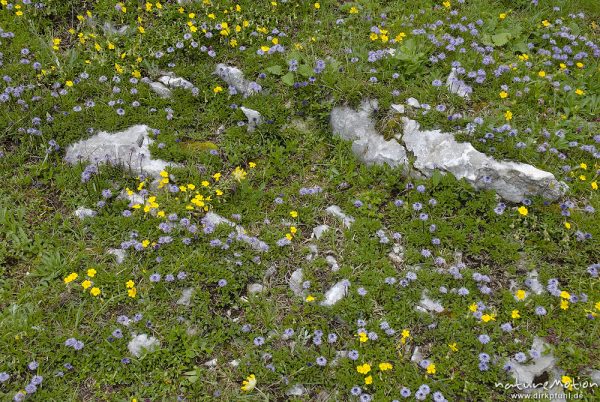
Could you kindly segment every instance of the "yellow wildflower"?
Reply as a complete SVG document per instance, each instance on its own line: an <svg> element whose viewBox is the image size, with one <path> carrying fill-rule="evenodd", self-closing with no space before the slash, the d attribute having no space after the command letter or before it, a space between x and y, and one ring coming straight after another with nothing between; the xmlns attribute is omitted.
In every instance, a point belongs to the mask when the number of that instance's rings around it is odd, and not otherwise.
<svg viewBox="0 0 600 402"><path fill-rule="evenodd" d="M513 310L512 309L511 316L513 319L517 319L521 317L519 313L519 310Z"/></svg>
<svg viewBox="0 0 600 402"><path fill-rule="evenodd" d="M393 369L393 365L392 364L387 362L384 362L379 364L379 368L381 371L385 371Z"/></svg>
<svg viewBox="0 0 600 402"><path fill-rule="evenodd" d="M242 382L242 387L240 388L244 391L248 392L252 391L255 387L257 382L256 378L254 374L252 374L246 378L247 379Z"/></svg>
<svg viewBox="0 0 600 402"><path fill-rule="evenodd" d="M527 216L528 214L528 209L524 206L522 206L518 208L518 211L520 215Z"/></svg>
<svg viewBox="0 0 600 402"><path fill-rule="evenodd" d="M87 290L92 284L90 280L85 280L81 283L81 287L82 286L84 290Z"/></svg>
<svg viewBox="0 0 600 402"><path fill-rule="evenodd" d="M92 278L96 275L97 271L95 269L91 268L87 270L87 275L88 277L92 277Z"/></svg>
<svg viewBox="0 0 600 402"><path fill-rule="evenodd" d="M97 287L93 287L90 292L91 295L95 297L96 297L101 294L101 290Z"/></svg>
<svg viewBox="0 0 600 402"><path fill-rule="evenodd" d="M371 370L371 366L367 363L362 364L364 365L360 365L356 367L357 372L361 374L366 374L370 372Z"/></svg>
<svg viewBox="0 0 600 402"><path fill-rule="evenodd" d="M77 273L73 272L63 279L64 283L67 284L77 279L78 275Z"/></svg>

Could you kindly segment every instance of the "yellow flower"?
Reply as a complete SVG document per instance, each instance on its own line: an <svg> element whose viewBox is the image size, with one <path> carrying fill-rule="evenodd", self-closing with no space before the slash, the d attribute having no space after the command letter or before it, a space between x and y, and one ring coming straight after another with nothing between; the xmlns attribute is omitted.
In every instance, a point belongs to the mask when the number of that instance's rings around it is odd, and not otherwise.
<svg viewBox="0 0 600 402"><path fill-rule="evenodd" d="M583 90L578 88L578 89L575 90L575 93L578 95L583 95L585 94L585 90L584 92Z"/></svg>
<svg viewBox="0 0 600 402"><path fill-rule="evenodd" d="M214 173L216 174L212 174L214 175L212 176L215 181L219 181L220 177L221 177L221 173Z"/></svg>
<svg viewBox="0 0 600 402"><path fill-rule="evenodd" d="M222 92L223 90L224 89L220 86L217 86L213 88L213 92L216 94Z"/></svg>
<svg viewBox="0 0 600 402"><path fill-rule="evenodd" d="M92 277L92 278L96 275L97 271L95 269L91 268L87 270L87 275L88 277Z"/></svg>
<svg viewBox="0 0 600 402"><path fill-rule="evenodd" d="M378 35L376 33L372 32L369 36L372 41L374 41L378 39Z"/></svg>
<svg viewBox="0 0 600 402"><path fill-rule="evenodd" d="M402 338L406 338L410 337L410 331L408 329L404 329L401 334Z"/></svg>
<svg viewBox="0 0 600 402"><path fill-rule="evenodd" d="M68 275L68 276L64 278L64 283L67 284L77 279L78 275L78 274L74 272Z"/></svg>
<svg viewBox="0 0 600 402"><path fill-rule="evenodd" d="M131 298L135 298L137 294L137 289L135 287L131 287L133 288L128 289L128 296Z"/></svg>
<svg viewBox="0 0 600 402"><path fill-rule="evenodd" d="M160 2L156 2L155 5L157 9L162 9L162 4Z"/></svg>
<svg viewBox="0 0 600 402"><path fill-rule="evenodd" d="M570 376L565 375L561 377L561 382L568 388L566 389L572 390L573 388L573 384L572 386L573 381Z"/></svg>
<svg viewBox="0 0 600 402"><path fill-rule="evenodd" d="M579 68L583 68L584 66L584 64L580 62L579 62L575 64L577 65L576 66Z"/></svg>
<svg viewBox="0 0 600 402"><path fill-rule="evenodd" d="M571 229L571 224L568 222L564 222L564 225L566 229Z"/></svg>
<svg viewBox="0 0 600 402"><path fill-rule="evenodd" d="M393 369L393 365L392 364L387 362L384 362L379 364L379 368L381 371L385 371Z"/></svg>
<svg viewBox="0 0 600 402"><path fill-rule="evenodd" d="M290 213L289 213L292 218L297 218L298 216L298 212L296 211L290 211Z"/></svg>
<svg viewBox="0 0 600 402"><path fill-rule="evenodd" d="M367 363L362 364L364 365L360 365L356 367L357 372L361 374L366 374L370 372L371 370L371 366Z"/></svg>
<svg viewBox="0 0 600 402"><path fill-rule="evenodd" d="M507 15L506 13L503 13L499 14L499 19L505 19Z"/></svg>
<svg viewBox="0 0 600 402"><path fill-rule="evenodd" d="M218 197L219 196L223 195L223 191L222 191L218 189L215 191L215 193Z"/></svg>
<svg viewBox="0 0 600 402"><path fill-rule="evenodd" d="M595 304L595 309L599 310L600 312L600 301Z"/></svg>
<svg viewBox="0 0 600 402"><path fill-rule="evenodd" d="M545 71L542 70L538 72L538 76L543 78L543 77L547 76L546 75Z"/></svg>
<svg viewBox="0 0 600 402"><path fill-rule="evenodd" d="M91 295L95 297L101 294L101 290L97 287L93 287L90 292Z"/></svg>
<svg viewBox="0 0 600 402"><path fill-rule="evenodd" d="M90 280L85 280L81 283L81 287L82 286L84 290L87 290L92 284Z"/></svg>
<svg viewBox="0 0 600 402"><path fill-rule="evenodd" d="M360 332L359 335L359 339L360 343L364 343L368 341L368 337L366 332Z"/></svg>
<svg viewBox="0 0 600 402"><path fill-rule="evenodd" d="M373 380L372 376L370 375L366 377L365 378L365 384L368 385L372 384Z"/></svg>
<svg viewBox="0 0 600 402"><path fill-rule="evenodd" d="M149 246L148 245L150 244L150 241L146 239L147 240L143 240L142 242L142 246L145 248Z"/></svg>
<svg viewBox="0 0 600 402"><path fill-rule="evenodd" d="M596 181L595 181L591 183L591 188L594 190L598 190L598 185Z"/></svg>
<svg viewBox="0 0 600 402"><path fill-rule="evenodd" d="M320 3L316 2L318 3L314 3L314 8L318 10L319 8L320 10Z"/></svg>
<svg viewBox="0 0 600 402"><path fill-rule="evenodd" d="M436 368L435 364L432 363L428 365L426 370L428 374L435 374L436 372Z"/></svg>
<svg viewBox="0 0 600 402"><path fill-rule="evenodd" d="M586 181L586 176L584 175L580 175L579 178L581 181Z"/></svg>
<svg viewBox="0 0 600 402"><path fill-rule="evenodd" d="M519 313L519 310L513 310L512 309L511 316L513 319L517 319L521 317Z"/></svg>
<svg viewBox="0 0 600 402"><path fill-rule="evenodd" d="M256 378L254 374L252 374L246 378L247 379L242 382L242 387L240 388L244 391L248 392L252 391L255 387L257 382Z"/></svg>
<svg viewBox="0 0 600 402"><path fill-rule="evenodd" d="M211 185L210 184L209 182L205 180L206 181L202 181L201 184L203 187L207 187Z"/></svg>
<svg viewBox="0 0 600 402"><path fill-rule="evenodd" d="M518 211L520 215L527 216L528 214L528 209L524 206L522 206L518 208Z"/></svg>
<svg viewBox="0 0 600 402"><path fill-rule="evenodd" d="M232 174L235 180L239 182L240 182L246 178L247 174L247 172L242 168L238 167L236 167Z"/></svg>
<svg viewBox="0 0 600 402"><path fill-rule="evenodd" d="M567 310L569 307L569 302L566 300L561 300L560 307L563 310Z"/></svg>
<svg viewBox="0 0 600 402"><path fill-rule="evenodd" d="M560 63L559 66L561 70L563 70L567 68L566 64L562 63Z"/></svg>
<svg viewBox="0 0 600 402"><path fill-rule="evenodd" d="M515 292L515 297L519 300L524 300L526 296L526 292L523 290L517 290L516 294Z"/></svg>
<svg viewBox="0 0 600 402"><path fill-rule="evenodd" d="M451 6L451 5L450 1L445 1L442 3L445 8L450 8Z"/></svg>
<svg viewBox="0 0 600 402"><path fill-rule="evenodd" d="M290 228L290 232L293 234L295 234L297 232L297 228L295 226L291 226Z"/></svg>
<svg viewBox="0 0 600 402"><path fill-rule="evenodd" d="M456 342L452 343L448 345L451 351L456 352L458 351L458 348Z"/></svg>
<svg viewBox="0 0 600 402"><path fill-rule="evenodd" d="M504 99L508 97L508 93L504 91L501 91L499 94L500 98Z"/></svg>
<svg viewBox="0 0 600 402"><path fill-rule="evenodd" d="M546 27L550 26L550 24L548 20L543 20L542 23L543 26Z"/></svg>
<svg viewBox="0 0 600 402"><path fill-rule="evenodd" d="M495 321L495 316L493 315L488 314L484 314L483 316L482 314L481 320L486 323L490 321Z"/></svg>
<svg viewBox="0 0 600 402"><path fill-rule="evenodd" d="M65 85L68 87L73 87L74 83L73 85L73 81L67 80L69 81L66 81Z"/></svg>
<svg viewBox="0 0 600 402"><path fill-rule="evenodd" d="M311 295L308 295L305 300L307 302L313 302L315 299L315 297Z"/></svg>
<svg viewBox="0 0 600 402"><path fill-rule="evenodd" d="M507 110L504 115L505 119L508 121L512 120L513 114L510 110Z"/></svg>
<svg viewBox="0 0 600 402"><path fill-rule="evenodd" d="M145 33L145 31L144 27L140 26L138 26L138 31L143 34Z"/></svg>
<svg viewBox="0 0 600 402"><path fill-rule="evenodd" d="M352 14L358 14L359 12L358 8L353 6L353 7L350 8L349 13Z"/></svg>
<svg viewBox="0 0 600 402"><path fill-rule="evenodd" d="M560 296L563 299L570 299L571 295L570 296L569 292L565 291L561 291Z"/></svg>
<svg viewBox="0 0 600 402"><path fill-rule="evenodd" d="M249 162L249 168L254 168L256 167L256 163L254 162Z"/></svg>
<svg viewBox="0 0 600 402"><path fill-rule="evenodd" d="M469 305L469 310L472 312L476 312L478 308L478 307L476 303L471 303L473 304Z"/></svg>
<svg viewBox="0 0 600 402"><path fill-rule="evenodd" d="M292 234L288 233L285 235L286 239L290 240L294 239L293 238Z"/></svg>

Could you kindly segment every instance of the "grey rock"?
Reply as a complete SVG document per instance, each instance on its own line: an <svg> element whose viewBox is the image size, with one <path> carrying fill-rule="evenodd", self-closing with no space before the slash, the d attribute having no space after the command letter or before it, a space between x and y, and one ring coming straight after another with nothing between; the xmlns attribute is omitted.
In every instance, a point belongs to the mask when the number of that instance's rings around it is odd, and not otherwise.
<svg viewBox="0 0 600 402"><path fill-rule="evenodd" d="M217 358L214 358L202 364L205 366L209 368L215 368L217 366L217 362L218 362Z"/></svg>
<svg viewBox="0 0 600 402"><path fill-rule="evenodd" d="M162 83L160 82L151 82L148 84L150 87L150 89L161 97L165 98L169 98L172 97L172 93L170 89Z"/></svg>
<svg viewBox="0 0 600 402"><path fill-rule="evenodd" d="M317 240L321 238L325 232L327 232L330 228L329 226L324 224L325 225L321 225L314 227L312 233L312 237L316 238Z"/></svg>
<svg viewBox="0 0 600 402"><path fill-rule="evenodd" d="M303 296L304 292L303 285L302 287L303 281L303 273L302 268L298 268L298 269L294 271L290 277L289 282L289 286L293 293L297 296Z"/></svg>
<svg viewBox="0 0 600 402"><path fill-rule="evenodd" d="M333 272L337 272L340 268L338 263L336 259L333 256L329 255L326 257L326 261L330 268Z"/></svg>
<svg viewBox="0 0 600 402"><path fill-rule="evenodd" d="M248 120L248 123L247 128L248 132L254 132L257 127L261 124L262 124L263 120L261 115L258 111L241 106L240 108Z"/></svg>
<svg viewBox="0 0 600 402"><path fill-rule="evenodd" d="M326 212L335 217L341 220L346 228L350 228L350 227L355 220L355 218L344 213L343 212L339 206L335 205L332 205L327 208L326 207Z"/></svg>
<svg viewBox="0 0 600 402"><path fill-rule="evenodd" d="M291 387L286 391L286 395L289 396L301 396L307 392L305 387L302 384L298 383Z"/></svg>
<svg viewBox="0 0 600 402"><path fill-rule="evenodd" d="M531 165L508 161L500 162L478 151L469 143L460 143L455 140L453 135L436 130L421 131L419 125L416 121L403 117L404 129L402 140L407 150L415 156L414 168L427 177L431 177L436 170L453 174L458 179L464 179L478 189L495 189L499 195L508 201L519 202L528 196L539 195L552 201L566 193L567 187L564 183L558 182L551 173L538 169Z"/></svg>
<svg viewBox="0 0 600 402"><path fill-rule="evenodd" d="M160 343L157 339L146 334L140 334L133 337L128 344L128 349L131 354L139 358L144 351L148 352L152 352L160 347Z"/></svg>
<svg viewBox="0 0 600 402"><path fill-rule="evenodd" d="M421 299L416 307L417 311L426 312L432 313L430 312L440 313L444 311L444 307L437 301L435 301L428 297L427 292L423 291Z"/></svg>
<svg viewBox="0 0 600 402"><path fill-rule="evenodd" d="M258 283L253 283L255 284L249 284L247 287L247 293L250 294L256 294L261 293L264 291L264 287L263 285Z"/></svg>
<svg viewBox="0 0 600 402"><path fill-rule="evenodd" d="M320 304L321 306L325 306L329 307L332 306L338 302L347 294L349 283L347 280L341 280L332 286L325 294L325 299Z"/></svg>
<svg viewBox="0 0 600 402"><path fill-rule="evenodd" d="M224 224L234 228L237 234L235 238L237 240L248 244L254 249L261 252L268 251L269 247L267 244L255 237L251 237L246 234L246 230L240 225L238 225L231 221L215 213L216 212L208 211L201 221L204 226L218 226Z"/></svg>
<svg viewBox="0 0 600 402"><path fill-rule="evenodd" d="M392 104L391 107L396 113L401 114L405 113L405 109L404 105L400 104Z"/></svg>
<svg viewBox="0 0 600 402"><path fill-rule="evenodd" d="M190 306L191 304L191 299L193 295L194 291L194 288L185 288L182 292L181 297L177 300L176 304L186 306Z"/></svg>
<svg viewBox="0 0 600 402"><path fill-rule="evenodd" d="M164 75L159 78L158 81L168 88L182 88L188 90L194 89L194 85L190 82L184 79L185 78L178 77L171 73L167 74L169 75Z"/></svg>
<svg viewBox="0 0 600 402"><path fill-rule="evenodd" d="M107 35L116 35L121 36L127 34L127 33L129 29L129 25L124 25L119 27L115 26L112 22L108 22L108 21L103 24L102 28Z"/></svg>
<svg viewBox="0 0 600 402"><path fill-rule="evenodd" d="M83 207L79 207L74 211L74 215L81 220L82 220L89 217L95 217L97 214L97 212L91 209Z"/></svg>
<svg viewBox="0 0 600 402"><path fill-rule="evenodd" d="M158 178L161 171L170 166L180 166L176 164L157 159L152 159L149 147L153 142L148 133L149 127L145 125L136 125L116 133L101 132L89 138L70 145L66 150L65 161L71 164L75 164L81 161L87 161L93 163L106 163L126 167L136 174L145 173Z"/></svg>
<svg viewBox="0 0 600 402"><path fill-rule="evenodd" d="M122 264L126 256L126 252L124 251L125 250L112 248L107 250L107 253L111 255L115 256L115 260L117 264Z"/></svg>
<svg viewBox="0 0 600 402"><path fill-rule="evenodd" d="M408 105L415 108L420 108L421 106L418 100L414 98L410 97L412 98L408 98L406 102L407 104Z"/></svg>
<svg viewBox="0 0 600 402"><path fill-rule="evenodd" d="M242 71L235 67L229 66L221 63L217 65L214 73L218 76L229 85L234 87L238 92L244 95L249 95L253 94L250 84L251 82L245 79Z"/></svg>
<svg viewBox="0 0 600 402"><path fill-rule="evenodd" d="M538 272L535 270L531 271L530 271L528 275L529 285L530 290L535 294L538 295L542 294L544 291L544 287L539 281L538 276Z"/></svg>
<svg viewBox="0 0 600 402"><path fill-rule="evenodd" d="M463 81L459 79L455 68L452 68L451 72L447 78L446 86L450 92L459 96L468 100L471 92L472 92L472 88Z"/></svg>
<svg viewBox="0 0 600 402"><path fill-rule="evenodd" d="M401 146L395 138L388 141L380 134L376 130L375 124L371 117L372 113L377 107L377 102L367 100L362 103L358 111L352 109L347 107L337 107L332 110L331 115L331 124L334 134L346 140L352 141L352 149L354 154L363 162L368 165L374 164L378 165L387 164L393 167L406 166L408 162L406 151L402 145Z"/></svg>

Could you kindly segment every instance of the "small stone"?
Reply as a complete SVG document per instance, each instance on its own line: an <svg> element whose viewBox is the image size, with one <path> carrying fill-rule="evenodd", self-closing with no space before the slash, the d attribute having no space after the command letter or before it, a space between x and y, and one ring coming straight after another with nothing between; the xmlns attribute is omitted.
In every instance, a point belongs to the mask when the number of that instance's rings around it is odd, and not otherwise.
<svg viewBox="0 0 600 402"><path fill-rule="evenodd" d="M302 384L298 383L291 387L286 391L286 395L289 396L301 396L306 393L306 389Z"/></svg>
<svg viewBox="0 0 600 402"><path fill-rule="evenodd" d="M264 287L263 285L258 283L253 283L255 284L249 284L247 287L247 293L250 294L256 294L261 293L264 291Z"/></svg>
<svg viewBox="0 0 600 402"><path fill-rule="evenodd" d="M140 357L144 351L148 352L152 352L160 347L160 343L157 339L146 334L141 334L133 337L128 344L128 349L130 353L136 357Z"/></svg>
<svg viewBox="0 0 600 402"><path fill-rule="evenodd" d="M126 256L126 252L124 251L125 250L112 248L107 250L107 253L114 256L117 264L122 264Z"/></svg>
<svg viewBox="0 0 600 402"><path fill-rule="evenodd" d="M337 272L340 268L337 261L333 256L329 255L326 257L326 261L332 271L333 272Z"/></svg>
<svg viewBox="0 0 600 402"><path fill-rule="evenodd" d="M335 217L341 220L346 228L349 228L355 220L355 218L344 213L343 212L339 206L335 205L330 205L326 210L326 212Z"/></svg>
<svg viewBox="0 0 600 402"><path fill-rule="evenodd" d="M391 106L392 110L393 110L398 113L401 114L405 113L405 109L404 105L400 104L392 104Z"/></svg>
<svg viewBox="0 0 600 402"><path fill-rule="evenodd" d="M194 288L187 288L182 291L182 293L181 297L177 300L176 304L180 305L189 306L190 306L192 297L194 292Z"/></svg>
<svg viewBox="0 0 600 402"><path fill-rule="evenodd" d="M150 82L149 85L151 90L163 98L168 98L172 97L172 93L170 89L162 83L160 82Z"/></svg>
<svg viewBox="0 0 600 402"><path fill-rule="evenodd" d="M163 84L167 87L174 89L175 88L182 88L188 90L194 89L194 85L190 82L180 77L178 77L171 73L169 75L165 75L160 77L158 81Z"/></svg>
<svg viewBox="0 0 600 402"><path fill-rule="evenodd" d="M312 233L312 237L316 238L317 240L321 238L325 232L327 232L330 228L329 226L324 224L325 225L320 225L314 228L313 229Z"/></svg>
<svg viewBox="0 0 600 402"><path fill-rule="evenodd" d="M74 215L81 220L82 220L89 217L95 217L97 214L97 212L91 209L82 207L79 207L78 209L74 211Z"/></svg>
<svg viewBox="0 0 600 402"><path fill-rule="evenodd" d="M419 303L416 307L416 309L422 312L431 312L440 313L444 311L444 307L437 301L430 299L425 291L423 291L421 299Z"/></svg>
<svg viewBox="0 0 600 402"><path fill-rule="evenodd" d="M293 293L297 296L303 296L304 292L303 283L303 272L301 268L298 268L298 269L294 271L290 277L289 282L290 289L291 289Z"/></svg>
<svg viewBox="0 0 600 402"><path fill-rule="evenodd" d="M415 108L420 108L421 105L420 104L418 100L412 97L410 98L408 98L406 102L407 104L408 105Z"/></svg>
<svg viewBox="0 0 600 402"><path fill-rule="evenodd" d="M254 132L257 127L261 124L263 120L261 115L258 111L241 106L240 108L248 120L247 131L250 132Z"/></svg>
<svg viewBox="0 0 600 402"><path fill-rule="evenodd" d="M447 78L446 86L450 92L459 96L468 100L471 92L472 92L472 88L463 81L459 79L455 68L452 68L451 72Z"/></svg>
<svg viewBox="0 0 600 402"><path fill-rule="evenodd" d="M330 288L325 294L325 299L320 304L321 306L325 306L329 307L332 306L341 300L347 293L349 285L347 280L342 280L337 283Z"/></svg>

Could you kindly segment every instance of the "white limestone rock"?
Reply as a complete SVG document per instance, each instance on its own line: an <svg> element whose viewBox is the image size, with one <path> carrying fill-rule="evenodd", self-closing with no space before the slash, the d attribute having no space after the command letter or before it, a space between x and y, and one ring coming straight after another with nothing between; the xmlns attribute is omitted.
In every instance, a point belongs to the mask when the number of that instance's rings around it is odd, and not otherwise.
<svg viewBox="0 0 600 402"><path fill-rule="evenodd" d="M97 212L91 209L83 207L79 207L74 211L74 215L81 220L83 220L86 218L91 217L95 217L97 214Z"/></svg>
<svg viewBox="0 0 600 402"><path fill-rule="evenodd" d="M356 111L348 107L337 107L332 110L330 120L334 134L346 140L352 141L352 149L354 154L363 162L368 165L374 164L378 165L387 164L392 167L405 166L409 163L406 152L403 146L399 144L395 138L388 141L380 134L376 130L375 123L371 117L372 113L377 107L377 102L367 100L362 103L360 108Z"/></svg>
<svg viewBox="0 0 600 402"><path fill-rule="evenodd" d="M160 342L155 338L146 334L140 334L133 337L128 344L128 349L130 353L136 357L140 357L144 351L148 352L152 352L160 347Z"/></svg>
<svg viewBox="0 0 600 402"><path fill-rule="evenodd" d="M261 124L262 124L263 120L261 115L258 111L241 106L240 108L248 120L247 129L248 132L254 132L257 127Z"/></svg>
<svg viewBox="0 0 600 402"><path fill-rule="evenodd" d="M125 250L112 248L107 250L107 253L114 256L117 264L121 264L123 263L126 256L126 252L124 251Z"/></svg>
<svg viewBox="0 0 600 402"><path fill-rule="evenodd" d="M330 228L329 226L324 224L325 225L321 225L314 227L312 233L312 237L316 238L317 240L321 238L325 232L327 232Z"/></svg>
<svg viewBox="0 0 600 402"><path fill-rule="evenodd" d="M150 89L161 97L164 98L171 98L172 96L172 92L167 86L160 82L149 82Z"/></svg>
<svg viewBox="0 0 600 402"><path fill-rule="evenodd" d="M444 308L439 301L435 301L428 297L427 292L423 291L421 299L418 304L415 308L419 311L423 312L432 313L430 312L440 313L444 311Z"/></svg>
<svg viewBox="0 0 600 402"><path fill-rule="evenodd" d="M468 100L472 92L472 88L463 81L459 79L455 68L452 68L451 72L447 78L446 82L446 86L450 92L459 96Z"/></svg>
<svg viewBox="0 0 600 402"><path fill-rule="evenodd" d="M554 200L563 195L568 187L563 183L556 180L553 174L536 168L531 165L508 161L498 161L478 151L469 143L460 143L455 140L453 135L436 130L421 131L419 123L413 120L403 117L404 130L401 138L407 150L415 156L414 168L427 177L431 177L436 170L453 174L458 179L464 179L477 189L493 189L503 198L509 201L518 202L529 196L539 195L547 199Z"/></svg>
<svg viewBox="0 0 600 402"><path fill-rule="evenodd" d="M304 289L302 285L303 283L303 273L302 268L298 268L298 269L294 271L291 275L288 283L290 288L295 295L300 297L304 295Z"/></svg>
<svg viewBox="0 0 600 402"><path fill-rule="evenodd" d="M321 306L325 306L329 307L332 306L341 300L347 293L349 286L349 280L341 280L332 286L325 294L325 299L320 304Z"/></svg>
<svg viewBox="0 0 600 402"><path fill-rule="evenodd" d="M544 287L539 281L538 276L538 272L535 270L529 272L528 276L528 280L529 284L528 286L533 293L537 295L541 295L544 291Z"/></svg>
<svg viewBox="0 0 600 402"><path fill-rule="evenodd" d="M250 294L258 294L263 292L264 291L264 287L263 285L258 283L253 283L255 284L249 284L247 287L247 293Z"/></svg>
<svg viewBox="0 0 600 402"><path fill-rule="evenodd" d="M218 76L224 81L228 84L236 89L240 93L246 96L254 93L251 87L251 82L245 79L243 73L240 69L220 63L216 67L214 73Z"/></svg>
<svg viewBox="0 0 600 402"><path fill-rule="evenodd" d="M172 89L177 88L182 88L187 90L191 90L195 87L192 83L186 80L171 73L162 76L157 80L165 86Z"/></svg>
<svg viewBox="0 0 600 402"><path fill-rule="evenodd" d="M85 161L93 163L106 163L123 166L135 174L145 173L158 178L161 171L170 166L180 166L176 164L157 159L152 159L149 147L153 142L148 133L149 127L145 125L135 125L123 131L112 133L102 131L89 138L70 145L66 150L65 161L71 164L75 164L81 161Z"/></svg>
<svg viewBox="0 0 600 402"><path fill-rule="evenodd" d="M307 392L306 388L303 385L299 383L291 387L286 391L286 395L289 396L301 396Z"/></svg>
<svg viewBox="0 0 600 402"><path fill-rule="evenodd" d="M340 268L338 263L336 259L333 256L329 255L326 258L326 262L329 266L330 268L333 272L337 272Z"/></svg>
<svg viewBox="0 0 600 402"><path fill-rule="evenodd" d="M269 246L267 244L256 237L252 237L246 234L246 230L240 225L238 225L231 221L209 210L201 220L202 224L206 227L211 226L215 227L224 224L234 228L237 234L235 238L237 240L249 244L253 249L257 251L264 252L269 250Z"/></svg>
<svg viewBox="0 0 600 402"><path fill-rule="evenodd" d="M346 228L350 228L350 227L355 220L355 218L344 213L339 206L335 205L332 205L325 209L327 213L341 220Z"/></svg>
<svg viewBox="0 0 600 402"><path fill-rule="evenodd" d="M177 301L176 304L186 306L190 306L191 304L191 299L193 295L194 291L194 288L184 288L180 297Z"/></svg>

